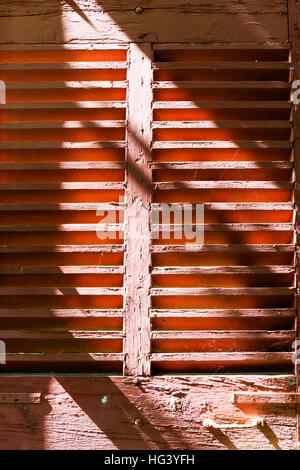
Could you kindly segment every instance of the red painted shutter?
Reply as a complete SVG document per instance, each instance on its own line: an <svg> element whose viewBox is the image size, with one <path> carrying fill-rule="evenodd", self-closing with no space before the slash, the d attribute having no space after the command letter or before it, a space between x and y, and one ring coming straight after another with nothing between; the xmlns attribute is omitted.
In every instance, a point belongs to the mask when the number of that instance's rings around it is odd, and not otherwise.
<svg viewBox="0 0 300 470"><path fill-rule="evenodd" d="M151 92L151 46L130 45L131 54L128 58L126 48L110 47L97 50L10 51L1 53L0 79L8 83L8 104L0 108L1 170L0 196L1 224L0 243L1 295L0 324L9 354L5 371L120 372L143 375L165 372L292 371L292 343L295 337L293 165L289 93L289 48L252 46L242 47L184 45L154 46L153 96ZM203 247L184 239L155 239L151 242L132 238L134 231L148 232L151 199L154 209L160 204L205 204L205 236ZM134 219L137 202L144 203L146 212ZM150 109L153 97L153 141L151 150ZM102 237L96 234L99 222L108 224ZM122 222L126 220L125 246L120 231ZM126 196L128 213L125 217L122 196ZM129 76L129 94L125 91Z"/></svg>
<svg viewBox="0 0 300 470"><path fill-rule="evenodd" d="M8 84L7 104L0 109L1 180L0 187L1 232L0 237L1 307L0 311L1 337L7 344L7 365L1 368L7 371L78 371L82 372L101 371L121 372L123 359L123 241L117 225L122 221L123 207L119 212L120 197L124 196L126 129L127 48L109 47L92 50L1 51L0 77ZM110 235L99 239L96 233L98 222L112 224Z"/></svg>
<svg viewBox="0 0 300 470"><path fill-rule="evenodd" d="M158 45L155 51L154 74L153 135L153 203L161 204L205 203L205 222L204 245L199 247L184 239L154 240L152 248L152 372L281 371L293 370L291 345L295 337L294 245L293 222L293 174L291 122L289 50L283 47L237 46Z"/></svg>

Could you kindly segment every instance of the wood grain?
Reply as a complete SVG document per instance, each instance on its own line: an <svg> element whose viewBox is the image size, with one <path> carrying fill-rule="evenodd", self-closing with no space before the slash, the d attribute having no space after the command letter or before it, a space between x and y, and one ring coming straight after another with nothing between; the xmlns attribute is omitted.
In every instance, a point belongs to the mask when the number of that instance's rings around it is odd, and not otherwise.
<svg viewBox="0 0 300 470"><path fill-rule="evenodd" d="M143 378L67 376L13 376L2 376L0 384L0 392L42 393L41 404L28 404L26 410L9 404L1 404L2 430L0 437L0 449L100 449L156 449L160 450L175 449L223 450L230 449L274 450L279 449L290 450L295 449L295 405L290 403L242 404L232 404L232 392L276 394L287 394L295 392L294 375L215 375L170 377L170 376ZM221 432L205 428L202 423L206 419L212 419L218 423L232 423L243 424L257 417L264 418L266 423L265 427L249 429L227 429Z"/></svg>

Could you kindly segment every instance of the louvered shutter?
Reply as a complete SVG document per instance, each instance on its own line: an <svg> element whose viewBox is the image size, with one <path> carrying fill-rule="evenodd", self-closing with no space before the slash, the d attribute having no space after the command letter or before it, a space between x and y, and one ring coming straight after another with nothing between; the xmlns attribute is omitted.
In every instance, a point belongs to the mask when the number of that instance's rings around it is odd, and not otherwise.
<svg viewBox="0 0 300 470"><path fill-rule="evenodd" d="M69 50L51 50L1 51L0 77L7 85L7 105L0 108L1 174L0 192L1 228L0 238L1 304L0 315L1 339L5 341L8 354L5 371L87 372L100 371L122 372L123 353L123 238L119 227L123 217L124 207L119 205L124 195L126 130L127 47L101 46L90 51L75 47ZM110 229L99 224L109 224Z"/></svg>
<svg viewBox="0 0 300 470"><path fill-rule="evenodd" d="M1 184L0 188L1 238L1 339L5 340L9 355L3 370L34 372L114 372L145 375L166 372L277 372L293 370L291 343L295 337L293 169L291 122L289 49L281 46L269 48L261 46L154 45L154 55L150 44L141 46L130 44L129 49L109 46L85 51L81 49L1 52L0 79L8 83L8 104L0 108ZM163 238L162 233L175 225L160 227L160 235L151 241L151 202L153 211L161 205L204 204L204 246L199 246L184 238Z"/></svg>
<svg viewBox="0 0 300 470"><path fill-rule="evenodd" d="M163 239L163 233L168 227L161 225L161 238L152 242L152 373L171 372L264 372L292 370L291 346L295 336L294 324L295 314L293 208L293 172L289 91L289 49L284 47L244 46L162 45L155 47L153 95L153 204L203 203L205 207L204 224L204 246L196 246L183 237L179 240L171 236L169 240Z"/></svg>

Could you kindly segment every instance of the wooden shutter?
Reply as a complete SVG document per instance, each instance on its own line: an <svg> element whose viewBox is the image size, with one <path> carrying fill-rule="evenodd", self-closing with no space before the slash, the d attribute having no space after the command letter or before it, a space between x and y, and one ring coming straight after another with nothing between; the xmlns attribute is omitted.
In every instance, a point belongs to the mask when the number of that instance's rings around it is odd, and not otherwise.
<svg viewBox="0 0 300 470"><path fill-rule="evenodd" d="M142 375L165 372L290 371L292 367L292 343L295 337L293 166L291 124L289 48L281 46L268 48L261 46L156 45L153 52L151 44L140 46L131 43L129 49L109 46L95 49L1 51L0 79L8 84L8 104L0 108L1 169L0 198L1 339L5 340L9 353L5 371L109 372ZM159 204L205 204L205 237L203 246L198 246L185 239L148 239L151 233L150 214ZM101 220L105 237L97 236Z"/></svg>
<svg viewBox="0 0 300 470"><path fill-rule="evenodd" d="M118 204L124 195L126 130L127 47L103 46L89 50L75 47L69 50L51 50L1 51L0 77L7 85L7 105L0 108L1 174L0 192L1 230L0 237L1 307L0 311L1 339L5 341L8 353L5 371L27 371L82 372L105 371L122 372L123 352L123 241L119 225L122 221L124 208ZM100 221L113 224L107 237L99 238L96 233Z"/></svg>
<svg viewBox="0 0 300 470"><path fill-rule="evenodd" d="M293 226L293 176L290 89L289 78L290 74L289 51L286 47L246 46L156 45L154 61L153 110L153 204L205 203L205 231L204 246L195 246L185 239L153 240L152 249L152 372L206 372L231 371L248 372L293 370L291 345L295 337L294 241Z"/></svg>

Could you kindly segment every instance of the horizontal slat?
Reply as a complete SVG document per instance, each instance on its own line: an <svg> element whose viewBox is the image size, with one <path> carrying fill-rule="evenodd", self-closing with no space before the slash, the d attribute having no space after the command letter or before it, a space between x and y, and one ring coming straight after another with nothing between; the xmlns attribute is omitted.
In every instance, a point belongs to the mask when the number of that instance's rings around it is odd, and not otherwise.
<svg viewBox="0 0 300 470"><path fill-rule="evenodd" d="M227 162L217 161L215 162L175 162L177 163L170 162L154 163L151 165L153 169L167 169L171 170L182 169L192 170L221 169L258 169L278 169L287 170L293 168L293 162L263 162L259 163L253 162ZM126 167L126 163L116 161L90 162L50 162L10 163L0 162L0 169L5 170L51 170L74 169L122 169Z"/></svg>
<svg viewBox="0 0 300 470"><path fill-rule="evenodd" d="M117 61L95 62L92 61L88 62L52 62L42 63L44 62L36 63L0 63L0 70L18 70L22 71L27 70L57 70L64 69L62 70L77 69L124 69L128 67L128 63L124 61ZM282 69L284 63L277 63L279 64L278 68ZM282 64L282 67L280 66Z"/></svg>
<svg viewBox="0 0 300 470"><path fill-rule="evenodd" d="M293 168L293 162L240 162L224 161L220 161L208 162L205 161L201 162L166 162L152 163L152 169L166 169L170 170L183 169L193 169L197 170L214 169L214 170L221 169L262 169L289 169ZM1 163L0 168L2 168Z"/></svg>
<svg viewBox="0 0 300 470"><path fill-rule="evenodd" d="M160 81L158 82L153 82L153 88L156 89L187 88L191 88L214 89L249 89L290 89L290 84L286 82L280 81Z"/></svg>
<svg viewBox="0 0 300 470"><path fill-rule="evenodd" d="M224 339L228 339L263 340L285 341L288 340L292 341L296 335L295 331L261 331L257 330L247 331L242 330L228 331L224 331L213 330L209 331L153 331L151 335L152 339L195 339L202 340L209 339L213 340ZM4 339L5 337L5 331L4 333Z"/></svg>
<svg viewBox="0 0 300 470"><path fill-rule="evenodd" d="M13 142L9 143L5 142L0 142L0 149L3 150L18 149L16 150L31 149L37 150L50 149L91 149L114 148L126 148L126 143L123 141L99 142L50 142L34 142L34 138L32 142Z"/></svg>
<svg viewBox="0 0 300 470"><path fill-rule="evenodd" d="M20 190L70 190L78 189L97 190L119 190L124 189L125 185L124 183L114 182L101 182L97 183L91 182L84 183L78 182L54 182L37 183L33 182L31 183L0 183L0 190L9 190L13 191Z"/></svg>
<svg viewBox="0 0 300 470"><path fill-rule="evenodd" d="M205 101L162 101L153 103L153 108L156 109L274 109L291 109L293 103L286 101L229 101L211 101L213 102Z"/></svg>
<svg viewBox="0 0 300 470"><path fill-rule="evenodd" d="M228 267L220 266L222 267L214 266L206 266L194 267L196 266L179 267L173 266L175 267L164 266L166 267L156 267L152 268L151 273L154 274L172 275L175 274L193 274L197 275L214 274L267 274L291 274L295 272L295 268L288 266L234 266Z"/></svg>
<svg viewBox="0 0 300 470"><path fill-rule="evenodd" d="M125 203L120 204L111 202L112 203L82 203L68 203L50 204L46 203L36 204L0 204L0 211L26 211L35 210L44 211L61 210L65 211L72 210L84 211L103 210L123 210L125 207ZM206 202L203 207L212 210L253 210L257 211L284 210L291 210L295 207L293 202L279 202L261 203L261 204L253 202L226 202L214 203ZM184 208L184 203L172 203L172 207ZM157 203L153 203L151 207L156 210L160 210L161 204ZM191 207L195 208L195 204L191 203Z"/></svg>
<svg viewBox="0 0 300 470"><path fill-rule="evenodd" d="M152 184L153 190L165 190L188 189L234 189L293 189L293 183L283 181L215 181L181 181L179 182L157 182ZM1 189L3 185L1 183L0 188Z"/></svg>
<svg viewBox="0 0 300 470"><path fill-rule="evenodd" d="M152 318L177 318L175 317L183 318L187 317L192 318L204 318L202 319L211 318L228 318L232 317L237 318L250 318L257 317L261 318L265 317L286 318L295 318L296 314L296 309L207 309L175 309L169 310L157 309L153 309L149 311ZM0 314L1 316L1 309Z"/></svg>
<svg viewBox="0 0 300 470"><path fill-rule="evenodd" d="M6 267L0 266L0 274L60 274L120 274L124 273L124 266L46 266L40 267L14 266Z"/></svg>
<svg viewBox="0 0 300 470"><path fill-rule="evenodd" d="M273 404L300 404L300 397L299 393L285 393L279 392L275 390L274 392L265 392L259 391L254 393L248 392L233 392L232 398L232 402L236 404L249 404L253 405L258 404L266 405Z"/></svg>
<svg viewBox="0 0 300 470"><path fill-rule="evenodd" d="M77 287L42 287L36 286L35 288L29 287L0 287L0 295L21 295L25 296L28 295L32 296L39 295L53 296L76 295L97 295L99 296L116 295L122 296L124 293L124 289L111 287L107 288L101 287L86 288L75 286Z"/></svg>
<svg viewBox="0 0 300 470"><path fill-rule="evenodd" d="M40 82L9 82L5 85L7 90L14 90L47 89L59 89L82 88L127 88L129 82L125 81L72 81L56 82L52 81L48 82Z"/></svg>
<svg viewBox="0 0 300 470"><path fill-rule="evenodd" d="M104 161L98 162L90 161L92 162L87 161L85 162L34 162L25 163L21 162L12 163L0 162L0 170L52 170L75 169L77 170L82 169L123 169L126 167L126 163L121 161Z"/></svg>
<svg viewBox="0 0 300 470"><path fill-rule="evenodd" d="M18 330L1 330L1 337L5 340L9 339L13 339L40 340L59 340L82 339L99 339L103 338L108 339L120 338L124 337L124 333L117 331L101 331L103 330L92 331L68 330L67 332L59 331L47 331L39 330L41 331Z"/></svg>
<svg viewBox="0 0 300 470"><path fill-rule="evenodd" d="M123 361L124 354L120 353L91 353L44 353L40 354L36 353L6 353L6 364L16 363L18 365L22 366L22 364L33 363L43 364L44 363L58 363L62 365L66 365L74 363L74 362L84 364L93 362L112 361Z"/></svg>
<svg viewBox="0 0 300 470"><path fill-rule="evenodd" d="M70 232L74 231L79 232L101 232L105 231L108 232L112 232L121 231L124 226L120 224L103 224L100 223L96 224L68 224L46 225L18 225L0 226L0 232L46 232L50 231L61 232Z"/></svg>
<svg viewBox="0 0 300 470"><path fill-rule="evenodd" d="M124 246L120 245L70 245L36 246L12 246L2 245L0 248L0 253L64 253L90 253L94 252L105 253L119 253L124 252Z"/></svg>
<svg viewBox="0 0 300 470"><path fill-rule="evenodd" d="M279 203L274 202L270 203L254 203L250 202L226 203L213 203L207 202L209 203L204 203L204 208L212 210L264 210L262 211L269 210L291 210L295 207L293 202ZM156 203L152 203L151 208L158 210L166 207L162 204ZM184 203L172 203L172 208L178 207L183 209L185 205ZM194 202L190 204L194 209L196 205Z"/></svg>
<svg viewBox="0 0 300 470"><path fill-rule="evenodd" d="M292 352L229 352L207 353L151 353L151 361L158 361L162 362L169 361L175 361L204 362L215 362L219 363L224 362L234 363L235 362L243 362L252 361L257 362L261 361L288 362L292 362Z"/></svg>
<svg viewBox="0 0 300 470"><path fill-rule="evenodd" d="M1 204L0 202L0 211L99 211L118 211L124 210L125 207L122 202L120 205L117 203L65 203L53 204L49 203L33 204L13 204L15 203Z"/></svg>
<svg viewBox="0 0 300 470"><path fill-rule="evenodd" d="M243 120L239 121L159 121L153 122L152 127L155 128L176 128L180 129L189 128L196 128L217 129L226 128L231 129L240 128L244 129L261 128L271 129L282 128L291 128L293 124L289 121L285 120L278 120L270 121L266 120L262 121L246 121Z"/></svg>
<svg viewBox="0 0 300 470"><path fill-rule="evenodd" d="M24 103L9 103L1 104L1 109L15 109L19 110L21 109L25 110L36 109L76 109L80 108L88 109L111 108L127 108L127 102L117 101L77 101L75 102L56 102L38 103L36 102L32 103L28 102Z"/></svg>
<svg viewBox="0 0 300 470"><path fill-rule="evenodd" d="M269 295L277 296L286 295L294 295L297 289L290 287L263 287L231 288L215 287L213 288L152 288L150 292L152 296L185 296L222 295L229 295L233 296L242 295L260 295L258 296Z"/></svg>
<svg viewBox="0 0 300 470"><path fill-rule="evenodd" d="M182 149L199 148L246 149L261 149L265 148L280 149L291 149L293 145L292 142L284 141L251 141L247 142L243 141L239 142L229 141L195 141L191 142L185 141L165 141L160 142L153 142L152 147L154 149ZM85 143L69 142L28 142L17 143L15 142L8 143L0 142L0 150L19 149L33 149L37 150L41 149L68 149L117 148L125 148L127 144L123 141L103 142L91 142L93 141Z"/></svg>
<svg viewBox="0 0 300 470"><path fill-rule="evenodd" d="M22 393L9 392L5 393L0 393L0 403L8 404L10 403L16 405L16 403L22 404L35 404L33 403L39 404L41 400L41 393Z"/></svg>
<svg viewBox="0 0 300 470"><path fill-rule="evenodd" d="M46 225L23 225L0 225L0 232L45 232L49 231L64 232L70 232L74 231L79 232L101 232L105 231L109 232L122 231L126 227L122 224L103 224L100 222L97 224L68 224ZM194 230L198 227L203 227L206 232L211 231L225 232L242 231L292 231L295 225L291 224L281 224L277 223L271 224L264 223L258 224L244 224L240 223L226 224L185 224L185 229ZM182 224L159 224L161 225L152 224L152 233L156 233L160 231L182 231Z"/></svg>
<svg viewBox="0 0 300 470"><path fill-rule="evenodd" d="M263 62L231 61L217 62L211 61L213 62L156 62L152 65L154 70L177 69L211 69L215 70L220 69L229 69L238 70L242 69L261 70L288 70L291 68L291 64L288 62L273 61Z"/></svg>
<svg viewBox="0 0 300 470"><path fill-rule="evenodd" d="M205 148L240 149L266 149L270 148L275 149L291 149L293 145L292 142L284 141L240 141L238 142L232 141L169 141L157 141L152 143L152 149L173 149ZM0 144L0 149L2 148Z"/></svg>
<svg viewBox="0 0 300 470"><path fill-rule="evenodd" d="M88 42L88 40L84 45L84 49L82 44L39 44L38 46L35 44L0 44L0 51L45 51L43 52L52 51L75 51L79 51L83 52L97 50L128 50L128 44L108 43L95 43L95 41Z"/></svg>
<svg viewBox="0 0 300 470"><path fill-rule="evenodd" d="M182 43L154 43L153 46L154 50L197 50L214 51L231 50L245 51L252 50L264 51L266 52L274 50L287 51L291 48L289 45L282 43L274 42L270 42L267 44L252 43L250 42L246 44L244 43L229 43L211 42L209 43L188 43L190 44Z"/></svg>
<svg viewBox="0 0 300 470"><path fill-rule="evenodd" d="M231 244L227 245L184 245L152 245L151 250L153 253L178 252L186 253L191 252L215 252L222 253L226 252L239 253L272 252L276 253L287 252L293 252L295 249L294 245L275 245L271 244L265 245L266 244L250 245L238 245Z"/></svg>
<svg viewBox="0 0 300 470"><path fill-rule="evenodd" d="M12 122L0 123L0 130L21 129L61 129L68 128L72 129L85 128L90 128L94 129L95 127L102 128L122 128L126 126L126 121L113 121L105 120L103 121L75 121L53 122Z"/></svg>
<svg viewBox="0 0 300 470"><path fill-rule="evenodd" d="M88 309L43 309L41 308L37 310L33 309L0 309L0 318L21 318L19 317L27 318L31 317L38 318L75 318L106 318L115 317L119 318L124 316L124 311L119 309L112 310L96 309L98 310Z"/></svg>
<svg viewBox="0 0 300 470"><path fill-rule="evenodd" d="M198 227L202 227L206 232L211 231L221 231L223 232L228 231L232 232L243 231L291 231L295 228L293 224L285 224L275 223L271 224L263 223L256 224L252 223L247 224L239 223L209 224L195 224L185 223L185 229L194 230ZM152 231L154 232L167 230L174 231L181 231L184 224L158 224L160 225L152 224ZM0 227L0 231L3 229L4 232L5 227Z"/></svg>

